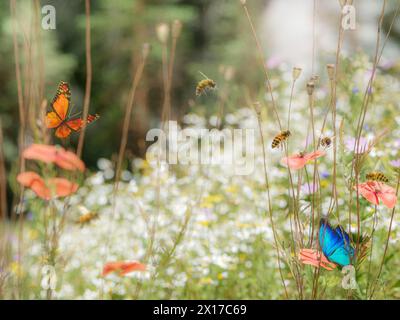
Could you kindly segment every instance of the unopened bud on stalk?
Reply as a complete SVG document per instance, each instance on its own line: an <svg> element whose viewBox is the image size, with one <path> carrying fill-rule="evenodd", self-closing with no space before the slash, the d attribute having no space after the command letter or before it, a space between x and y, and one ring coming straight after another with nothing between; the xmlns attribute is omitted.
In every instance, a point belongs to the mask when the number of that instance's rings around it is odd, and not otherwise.
<svg viewBox="0 0 400 320"><path fill-rule="evenodd" d="M334 80L335 74L335 65L333 64L327 64L326 66L329 79L330 80Z"/></svg>
<svg viewBox="0 0 400 320"><path fill-rule="evenodd" d="M226 81L230 81L234 77L235 71L234 67L230 66L228 66L224 71L224 78Z"/></svg>
<svg viewBox="0 0 400 320"><path fill-rule="evenodd" d="M182 28L182 24L180 20L174 20L172 26L172 37L176 39L177 38L180 36Z"/></svg>
<svg viewBox="0 0 400 320"><path fill-rule="evenodd" d="M242 5L246 5L246 0L240 0L240 1Z"/></svg>
<svg viewBox="0 0 400 320"><path fill-rule="evenodd" d="M307 91L308 95L312 96L310 95L312 95L314 91L315 85L314 81L310 80L307 84Z"/></svg>
<svg viewBox="0 0 400 320"><path fill-rule="evenodd" d="M144 43L142 47L142 55L143 59L147 59L148 56L150 51L150 44L148 43Z"/></svg>
<svg viewBox="0 0 400 320"><path fill-rule="evenodd" d="M341 6L342 7L346 5L352 5L353 1L354 0L339 0L339 2Z"/></svg>
<svg viewBox="0 0 400 320"><path fill-rule="evenodd" d="M157 25L156 29L156 33L158 38L160 42L164 44L167 42L169 34L169 26L165 23L161 23Z"/></svg>
<svg viewBox="0 0 400 320"><path fill-rule="evenodd" d="M297 80L299 77L301 73L302 69L298 67L294 67L292 71L292 74L293 80Z"/></svg>
<svg viewBox="0 0 400 320"><path fill-rule="evenodd" d="M317 85L319 82L319 76L318 75L314 75L311 77L311 81L315 82L314 83L314 85Z"/></svg>
<svg viewBox="0 0 400 320"><path fill-rule="evenodd" d="M260 101L259 103L258 101L254 103L254 108L258 116L261 114L261 106Z"/></svg>

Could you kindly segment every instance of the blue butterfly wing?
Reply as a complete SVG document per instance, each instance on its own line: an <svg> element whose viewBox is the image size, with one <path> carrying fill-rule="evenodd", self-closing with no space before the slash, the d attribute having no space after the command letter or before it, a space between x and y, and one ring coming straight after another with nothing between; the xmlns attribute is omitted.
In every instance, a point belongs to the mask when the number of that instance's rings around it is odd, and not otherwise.
<svg viewBox="0 0 400 320"><path fill-rule="evenodd" d="M319 232L319 243L322 250L325 256L329 259L329 256L339 247L340 247L343 241L339 234L334 230L326 220L322 219L321 220Z"/></svg>
<svg viewBox="0 0 400 320"><path fill-rule="evenodd" d="M335 232L343 239L346 244L350 244L350 240L349 235L345 232L341 226L337 226L335 229Z"/></svg>
<svg viewBox="0 0 400 320"><path fill-rule="evenodd" d="M325 219L321 219L319 237L320 246L324 254L328 259L328 260L337 264L341 266L345 266L351 264L351 260L354 255L354 249L351 247L349 235L339 226L334 229L329 224Z"/></svg>
<svg viewBox="0 0 400 320"><path fill-rule="evenodd" d="M331 255L328 259L332 262L333 262L341 266L346 266L351 264L351 259L354 253L353 254L353 250L349 251L349 250L343 247L338 247Z"/></svg>

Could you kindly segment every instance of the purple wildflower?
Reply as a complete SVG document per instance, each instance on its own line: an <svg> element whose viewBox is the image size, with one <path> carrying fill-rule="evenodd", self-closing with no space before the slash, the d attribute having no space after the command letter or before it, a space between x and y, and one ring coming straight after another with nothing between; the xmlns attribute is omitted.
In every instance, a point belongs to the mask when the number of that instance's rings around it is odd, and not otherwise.
<svg viewBox="0 0 400 320"><path fill-rule="evenodd" d="M301 186L301 192L305 195L309 195L317 191L318 191L319 187L318 183L314 184L313 182L309 183L306 183Z"/></svg>
<svg viewBox="0 0 400 320"><path fill-rule="evenodd" d="M400 159L396 159L398 160L394 160L390 161L390 163L393 167L398 168L400 168Z"/></svg>
<svg viewBox="0 0 400 320"><path fill-rule="evenodd" d="M356 144L356 139L352 137L346 139L345 144L346 149L351 152L355 151L356 154L360 154L365 153L368 149L370 145L370 141L366 138L362 137L361 136L359 141L357 150L355 150Z"/></svg>

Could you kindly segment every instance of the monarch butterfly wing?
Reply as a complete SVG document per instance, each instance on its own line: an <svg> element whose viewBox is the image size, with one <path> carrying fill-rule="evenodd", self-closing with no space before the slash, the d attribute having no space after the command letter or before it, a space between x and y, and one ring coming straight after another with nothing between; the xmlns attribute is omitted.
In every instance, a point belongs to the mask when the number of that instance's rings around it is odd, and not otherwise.
<svg viewBox="0 0 400 320"><path fill-rule="evenodd" d="M65 125L71 130L76 132L77 131L78 131L84 126L98 119L99 117L97 114L95 115L88 115L86 122L82 119L80 118L73 119L66 121Z"/></svg>
<svg viewBox="0 0 400 320"><path fill-rule="evenodd" d="M52 104L52 108L61 119L61 120L65 120L65 119L67 116L69 108L70 102L69 98L64 94L60 94L58 95L57 95Z"/></svg>
<svg viewBox="0 0 400 320"><path fill-rule="evenodd" d="M49 112L48 111L45 117L45 121L46 127L51 129L53 128L57 128L62 123L62 119L58 116L56 112L52 111Z"/></svg>
<svg viewBox="0 0 400 320"><path fill-rule="evenodd" d="M69 120L66 122L66 126L68 126L70 130L77 131L78 131L83 127L84 123L82 119L80 118L75 119Z"/></svg>
<svg viewBox="0 0 400 320"><path fill-rule="evenodd" d="M64 139L68 137L71 133L72 131L66 124L62 124L56 129L55 133L56 137L61 138L59 139Z"/></svg>
<svg viewBox="0 0 400 320"><path fill-rule="evenodd" d="M93 115L88 115L87 119L86 123L87 121L87 124L91 124L89 123L96 121L100 116L97 114Z"/></svg>
<svg viewBox="0 0 400 320"><path fill-rule="evenodd" d="M339 235L330 225L325 219L321 219L319 233L319 244L325 256L330 260L330 256L334 253L336 249L342 245L343 241L343 240Z"/></svg>

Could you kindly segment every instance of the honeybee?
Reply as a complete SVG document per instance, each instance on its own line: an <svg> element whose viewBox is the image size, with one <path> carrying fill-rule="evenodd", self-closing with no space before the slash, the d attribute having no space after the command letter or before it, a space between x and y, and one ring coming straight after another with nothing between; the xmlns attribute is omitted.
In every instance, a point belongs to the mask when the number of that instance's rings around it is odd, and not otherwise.
<svg viewBox="0 0 400 320"><path fill-rule="evenodd" d="M79 206L80 212L81 210L81 214L79 217L76 221L76 223L81 225L82 226L87 224L93 220L98 218L98 213L90 211L85 207L83 206Z"/></svg>
<svg viewBox="0 0 400 320"><path fill-rule="evenodd" d="M321 138L320 143L321 146L326 149L330 148L332 145L334 137L330 137L326 136L326 137Z"/></svg>
<svg viewBox="0 0 400 320"><path fill-rule="evenodd" d="M374 171L366 174L366 179L371 181L388 182L389 182L389 179L381 172Z"/></svg>
<svg viewBox="0 0 400 320"><path fill-rule="evenodd" d="M291 134L292 133L288 130L286 130L279 133L279 134L275 136L270 147L275 148L281 145L281 143L285 141Z"/></svg>
<svg viewBox="0 0 400 320"><path fill-rule="evenodd" d="M206 92L206 90L216 89L216 82L213 80L207 77L207 76L200 72L200 73L206 78L200 81L199 81L196 87L196 96L199 96Z"/></svg>

